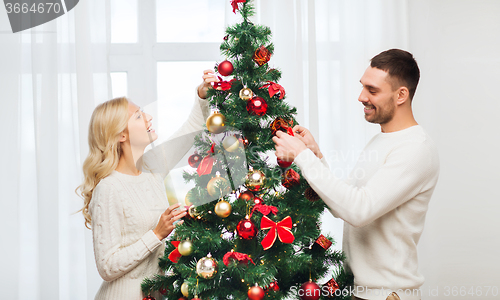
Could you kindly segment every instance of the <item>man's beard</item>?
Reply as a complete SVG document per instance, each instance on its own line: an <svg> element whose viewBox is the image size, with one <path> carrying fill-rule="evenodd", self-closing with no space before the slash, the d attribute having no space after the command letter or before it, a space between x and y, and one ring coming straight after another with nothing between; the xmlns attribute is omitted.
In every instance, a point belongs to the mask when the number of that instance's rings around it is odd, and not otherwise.
<svg viewBox="0 0 500 300"><path fill-rule="evenodd" d="M395 107L390 104L392 103L388 102L388 104L383 107L376 107L374 113L371 115L365 115L365 118L368 122L378 124L385 124L391 121L394 116L395 112Z"/></svg>

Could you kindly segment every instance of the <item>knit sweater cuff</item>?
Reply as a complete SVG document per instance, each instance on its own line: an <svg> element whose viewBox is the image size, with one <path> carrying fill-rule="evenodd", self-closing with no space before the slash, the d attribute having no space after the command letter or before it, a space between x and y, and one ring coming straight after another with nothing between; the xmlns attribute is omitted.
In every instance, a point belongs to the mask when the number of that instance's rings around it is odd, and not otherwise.
<svg viewBox="0 0 500 300"><path fill-rule="evenodd" d="M151 253L155 249L162 244L162 240L161 242L156 235L153 231L154 230L150 230L147 232L140 238Z"/></svg>
<svg viewBox="0 0 500 300"><path fill-rule="evenodd" d="M298 167L302 170L304 170L315 160L319 160L319 159L310 149L306 149L301 152L295 157L294 161ZM323 156L323 161L324 159L326 163L326 159Z"/></svg>

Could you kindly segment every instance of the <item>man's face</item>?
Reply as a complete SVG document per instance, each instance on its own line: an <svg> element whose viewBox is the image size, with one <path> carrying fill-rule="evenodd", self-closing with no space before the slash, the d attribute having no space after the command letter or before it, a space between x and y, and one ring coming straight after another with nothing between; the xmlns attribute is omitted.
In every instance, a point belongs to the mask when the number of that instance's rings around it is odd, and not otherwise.
<svg viewBox="0 0 500 300"><path fill-rule="evenodd" d="M397 90L393 91L391 84L387 80L388 73L378 68L373 68L369 66L363 75L360 81L363 86L362 90L358 99L364 106L365 119L369 122L379 124L385 124L392 120L395 113L397 94Z"/></svg>

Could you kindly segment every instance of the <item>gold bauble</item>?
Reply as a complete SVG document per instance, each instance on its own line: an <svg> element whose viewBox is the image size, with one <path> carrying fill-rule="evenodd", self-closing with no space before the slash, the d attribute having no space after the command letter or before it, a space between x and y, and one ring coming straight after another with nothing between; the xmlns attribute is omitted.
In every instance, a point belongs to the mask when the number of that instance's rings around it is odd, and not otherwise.
<svg viewBox="0 0 500 300"><path fill-rule="evenodd" d="M188 214L193 218L195 218L199 216L199 214L196 210L196 207L193 205L191 205L188 210Z"/></svg>
<svg viewBox="0 0 500 300"><path fill-rule="evenodd" d="M189 286L187 281L184 281L182 285L181 286L181 293L186 297L190 296L189 295Z"/></svg>
<svg viewBox="0 0 500 300"><path fill-rule="evenodd" d="M185 203L187 206L191 206L192 205L192 201L191 200L193 199L195 191L194 192L194 188L190 190L189 190L186 195L185 198Z"/></svg>
<svg viewBox="0 0 500 300"><path fill-rule="evenodd" d="M229 152L233 152L239 149L240 147L240 142L238 138L236 136L232 135L230 136L226 136L223 141L223 143L222 143L225 150Z"/></svg>
<svg viewBox="0 0 500 300"><path fill-rule="evenodd" d="M264 173L259 170L252 170L247 173L245 184L248 190L253 191L251 192L259 191L262 187L264 185L265 177Z"/></svg>
<svg viewBox="0 0 500 300"><path fill-rule="evenodd" d="M222 200L217 203L215 207L215 212L219 217L224 218L228 217L231 213L232 212L232 208L229 202Z"/></svg>
<svg viewBox="0 0 500 300"><path fill-rule="evenodd" d="M178 250L180 254L184 256L188 256L192 254L193 250L193 245L191 241L192 240L187 239L182 241L181 241L178 246Z"/></svg>
<svg viewBox="0 0 500 300"><path fill-rule="evenodd" d="M226 179L217 175L210 180L207 185L207 190L210 196L218 198L222 197L224 195L230 191L230 188Z"/></svg>
<svg viewBox="0 0 500 300"><path fill-rule="evenodd" d="M243 100L247 101L253 98L253 91L251 89L244 87L246 88L241 89L239 93L239 97Z"/></svg>
<svg viewBox="0 0 500 300"><path fill-rule="evenodd" d="M217 274L218 268L217 263L210 255L199 260L196 266L196 271L198 275L206 279L212 279Z"/></svg>
<svg viewBox="0 0 500 300"><path fill-rule="evenodd" d="M206 125L208 130L212 133L217 134L223 132L225 129L225 120L226 122L224 115L218 112L214 112L211 116L207 118Z"/></svg>

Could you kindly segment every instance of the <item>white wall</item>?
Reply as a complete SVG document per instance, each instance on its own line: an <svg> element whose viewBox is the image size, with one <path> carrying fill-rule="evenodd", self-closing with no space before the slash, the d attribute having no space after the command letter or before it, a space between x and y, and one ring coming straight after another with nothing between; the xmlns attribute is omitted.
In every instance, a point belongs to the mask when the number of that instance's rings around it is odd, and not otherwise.
<svg viewBox="0 0 500 300"><path fill-rule="evenodd" d="M446 287L466 288L467 295L450 298L475 299L469 292L471 287L475 290L482 286L483 295L479 299L496 299L500 297L484 296L487 286L495 286L500 290L500 261L498 251L500 244L500 224L499 220L500 204L500 135L498 123L500 110L500 98L498 93L500 84L500 1L470 0L410 0L408 9L410 20L410 48L420 65L421 79L414 103L414 109L417 120L429 132L439 148L441 167L440 178L429 208L424 232L419 245L420 270L426 278L423 299L446 299ZM429 297L424 293L437 288L440 297Z"/></svg>

